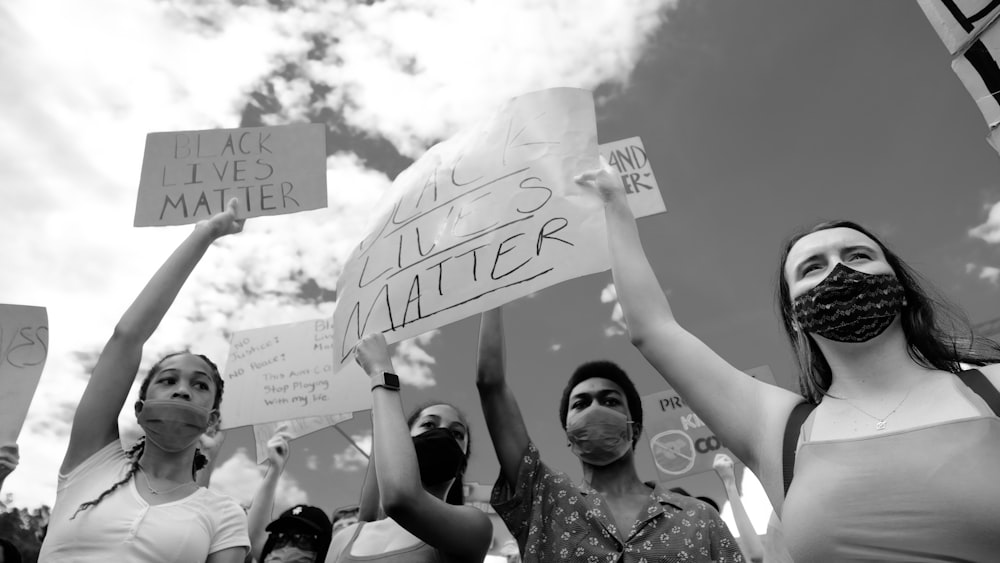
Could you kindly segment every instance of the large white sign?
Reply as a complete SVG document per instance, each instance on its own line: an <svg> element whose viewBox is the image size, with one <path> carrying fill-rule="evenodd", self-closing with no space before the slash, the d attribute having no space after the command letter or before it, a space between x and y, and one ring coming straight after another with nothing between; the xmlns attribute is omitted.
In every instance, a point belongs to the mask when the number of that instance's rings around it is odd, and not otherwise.
<svg viewBox="0 0 1000 563"><path fill-rule="evenodd" d="M16 442L38 384L47 356L49 334L46 308L42 307L0 304L0 444Z"/></svg>
<svg viewBox="0 0 1000 563"><path fill-rule="evenodd" d="M391 344L518 298L560 282L609 268L603 211L598 199L572 182L575 175L598 166L595 115L591 91L559 87L511 99L492 118L437 145L397 177L373 228L351 255L338 282L338 304L335 312L336 362L351 362L352 347L367 332L382 331Z"/></svg>
<svg viewBox="0 0 1000 563"><path fill-rule="evenodd" d="M979 33L996 18L1000 4L1000 0L918 0L918 3L951 54L956 54L974 40Z"/></svg>

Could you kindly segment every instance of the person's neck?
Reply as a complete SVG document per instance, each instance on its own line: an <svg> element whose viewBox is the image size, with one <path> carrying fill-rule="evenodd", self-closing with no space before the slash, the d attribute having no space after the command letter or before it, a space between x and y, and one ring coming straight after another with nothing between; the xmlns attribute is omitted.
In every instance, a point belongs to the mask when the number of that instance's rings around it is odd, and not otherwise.
<svg viewBox="0 0 1000 563"><path fill-rule="evenodd" d="M147 439L139 462L144 472L154 478L179 482L193 481L192 470L194 461L195 445L179 452L167 452L160 449Z"/></svg>
<svg viewBox="0 0 1000 563"><path fill-rule="evenodd" d="M898 316L885 332L864 343L843 343L815 338L831 369L832 382L828 393L832 396L847 399L895 394L902 389L910 389L916 382L916 378L934 371L921 365L909 356L906 339Z"/></svg>
<svg viewBox="0 0 1000 563"><path fill-rule="evenodd" d="M592 488L606 497L621 497L626 495L646 492L647 487L639 478L636 471L631 448L626 454L617 460L605 466L595 466L582 462L584 477L584 484Z"/></svg>

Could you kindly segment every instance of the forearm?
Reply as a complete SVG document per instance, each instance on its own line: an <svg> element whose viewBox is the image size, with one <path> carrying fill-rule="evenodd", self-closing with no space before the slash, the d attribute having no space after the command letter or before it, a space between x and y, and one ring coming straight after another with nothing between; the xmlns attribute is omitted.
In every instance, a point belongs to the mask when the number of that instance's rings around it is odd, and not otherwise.
<svg viewBox="0 0 1000 563"><path fill-rule="evenodd" d="M370 522L380 519L380 502L375 460L376 455L373 446L371 454L368 460L368 465L364 479L359 504L358 520L364 522Z"/></svg>
<svg viewBox="0 0 1000 563"><path fill-rule="evenodd" d="M638 346L652 325L674 320L673 314L665 295L643 250L636 222L623 192L613 195L605 206L605 214L614 283L631 338Z"/></svg>
<svg viewBox="0 0 1000 563"><path fill-rule="evenodd" d="M403 507L411 503L411 499L422 493L423 489L419 476L420 472L416 452L403 413L403 407L399 391L378 387L373 390L373 423L374 429L373 446L378 490L384 510L389 514L396 508Z"/></svg>
<svg viewBox="0 0 1000 563"><path fill-rule="evenodd" d="M749 560L760 560L763 556L763 547L759 537L755 530L742 502L735 480L726 480L724 483L726 491L733 513L739 535L737 539L745 558Z"/></svg>
<svg viewBox="0 0 1000 563"><path fill-rule="evenodd" d="M496 387L505 383L505 346L502 313L502 309L497 308L482 313L477 356L477 386L484 388Z"/></svg>
<svg viewBox="0 0 1000 563"><path fill-rule="evenodd" d="M173 302L185 282L215 238L206 224L198 224L194 230L168 258L152 277L120 319L115 330L116 336L143 343L151 336Z"/></svg>
<svg viewBox="0 0 1000 563"><path fill-rule="evenodd" d="M251 541L251 555L258 561L266 539L266 527L273 518L273 513L274 498L281 472L269 464L268 469L252 500L252 503L247 515L249 536Z"/></svg>

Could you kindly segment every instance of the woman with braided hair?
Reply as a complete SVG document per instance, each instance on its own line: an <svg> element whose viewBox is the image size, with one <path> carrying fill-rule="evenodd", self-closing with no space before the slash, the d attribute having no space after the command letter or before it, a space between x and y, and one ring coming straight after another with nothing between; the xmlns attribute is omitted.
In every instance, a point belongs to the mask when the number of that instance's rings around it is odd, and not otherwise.
<svg viewBox="0 0 1000 563"><path fill-rule="evenodd" d="M201 257L217 238L242 231L243 221L237 218L236 199L231 199L225 211L197 224L194 230L158 270L120 320L100 355L74 417L69 445L60 470L56 501L51 514L49 529L39 557L41 561L110 561L238 563L244 561L249 545L246 515L235 501L196 485L195 471L206 462L196 449L201 434L218 424L223 385L218 369L207 357L185 352L168 355L154 365L144 380L134 409L145 436L126 453L121 447L117 419L139 367L144 344L152 334Z"/></svg>

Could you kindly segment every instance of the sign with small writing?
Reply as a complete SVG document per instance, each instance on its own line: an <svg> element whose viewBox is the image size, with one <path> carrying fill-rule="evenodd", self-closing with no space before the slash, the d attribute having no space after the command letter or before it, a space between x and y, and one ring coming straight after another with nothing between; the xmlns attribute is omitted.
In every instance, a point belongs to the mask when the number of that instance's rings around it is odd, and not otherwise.
<svg viewBox="0 0 1000 563"><path fill-rule="evenodd" d="M736 456L731 453L691 409L675 390L668 386L667 390L642 397L644 420L644 431L649 438L649 443L660 483L666 483L675 479L712 470L715 454L724 453L737 460ZM773 375L768 365L746 371L748 375L771 384L775 383Z"/></svg>
<svg viewBox="0 0 1000 563"><path fill-rule="evenodd" d="M354 345L367 332L382 331L391 344L502 304L563 281L607 269L609 264L602 205L598 197L573 183L574 175L599 167L593 99L591 91L556 87L511 99L493 117L437 145L396 178L371 231L354 250L338 281L338 305L335 312L336 362L349 363Z"/></svg>
<svg viewBox="0 0 1000 563"><path fill-rule="evenodd" d="M292 420L255 424L253 428L256 448L256 459L258 464L262 463L268 458L267 443L279 429L286 435L288 440L293 440L325 428L333 426L353 417L352 412L343 414L309 417Z"/></svg>
<svg viewBox="0 0 1000 563"><path fill-rule="evenodd" d="M16 442L38 384L46 360L49 343L47 312L44 307L0 304L0 391L0 444Z"/></svg>
<svg viewBox="0 0 1000 563"><path fill-rule="evenodd" d="M325 126L321 124L296 124L279 126L193 131L155 132L147 135L139 186L134 226L182 225L200 221L224 210L226 204L233 196L239 199L239 214L242 218L291 213L327 207Z"/></svg>
<svg viewBox="0 0 1000 563"><path fill-rule="evenodd" d="M224 373L225 397L221 407L222 427L227 428L317 416L337 415L371 408L370 380L360 367L352 362L350 366L334 374L334 337L332 321L327 318L235 332L232 336L229 354Z"/></svg>
<svg viewBox="0 0 1000 563"><path fill-rule="evenodd" d="M600 145L598 149L613 171L618 174L625 189L630 207L635 217L639 218L667 211L664 201L642 142L638 136Z"/></svg>

